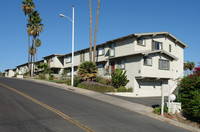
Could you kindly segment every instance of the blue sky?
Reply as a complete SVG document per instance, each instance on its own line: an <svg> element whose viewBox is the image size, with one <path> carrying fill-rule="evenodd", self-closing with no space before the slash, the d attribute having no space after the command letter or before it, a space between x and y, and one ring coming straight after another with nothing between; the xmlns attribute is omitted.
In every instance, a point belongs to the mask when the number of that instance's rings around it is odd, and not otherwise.
<svg viewBox="0 0 200 132"><path fill-rule="evenodd" d="M174 35L189 46L189 48L185 49L184 55L185 61L194 61L197 65L200 60L199 56L200 45L199 41L200 21L200 0L126 0L101 0L98 29L97 38L97 44L100 44L110 40L128 35L134 33L154 32L167 31ZM89 7L88 0L33 0L37 9L40 14L44 25L44 30L41 34L40 37L42 44L38 51L38 60L41 60L45 56L52 54L62 54L71 52L71 23L68 19L59 17L60 13L64 14L71 18L72 14L72 5L75 4L75 51L89 47ZM25 17L21 7L22 0L0 0L0 17L1 15L0 23L1 27L0 36L1 40L0 43L1 47L0 56L0 71L3 72L7 69L12 69L16 66L27 62L27 51L28 49L27 44L28 38L26 30L27 17ZM95 25L96 14L97 0L92 0L93 21L93 25Z"/></svg>

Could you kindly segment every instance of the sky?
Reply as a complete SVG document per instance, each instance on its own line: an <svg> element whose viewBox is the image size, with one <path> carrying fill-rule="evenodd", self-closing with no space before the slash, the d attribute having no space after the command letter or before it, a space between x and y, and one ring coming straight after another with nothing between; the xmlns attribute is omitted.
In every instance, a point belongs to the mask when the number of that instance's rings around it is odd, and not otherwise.
<svg viewBox="0 0 200 132"><path fill-rule="evenodd" d="M184 50L184 60L196 62L196 67L200 61L200 45L199 40L200 36L200 7L199 9L200 0L101 0L97 37L97 44L101 44L107 41L135 33L157 32L166 31L170 32L173 35L189 46L189 47ZM89 0L32 0L35 4L35 8L40 14L44 28L39 37L43 44L38 49L38 55L37 60L42 60L42 57L54 54L62 54L71 53L71 45L72 25L71 21L65 18L59 17L59 14L63 14L71 18L72 18L72 4L75 8L75 51L90 47L89 46ZM7 69L12 69L21 64L27 63L28 59L28 37L26 29L27 19L23 12L21 7L22 3L22 0L0 0L0 17L1 15L0 24L0 65L0 71L3 72ZM95 24L97 4L98 0L92 0L93 30L93 35Z"/></svg>

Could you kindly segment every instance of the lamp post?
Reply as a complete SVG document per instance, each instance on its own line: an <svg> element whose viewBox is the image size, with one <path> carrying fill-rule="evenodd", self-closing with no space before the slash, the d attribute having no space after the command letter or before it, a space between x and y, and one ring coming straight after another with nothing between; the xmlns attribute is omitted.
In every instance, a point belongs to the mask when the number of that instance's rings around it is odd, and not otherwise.
<svg viewBox="0 0 200 132"><path fill-rule="evenodd" d="M71 84L73 87L74 78L73 74L74 76L74 6L73 4L72 11L72 19L71 19L68 17L62 14L60 14L60 17L64 17L68 19L72 22L72 63L71 72L72 70L71 75Z"/></svg>

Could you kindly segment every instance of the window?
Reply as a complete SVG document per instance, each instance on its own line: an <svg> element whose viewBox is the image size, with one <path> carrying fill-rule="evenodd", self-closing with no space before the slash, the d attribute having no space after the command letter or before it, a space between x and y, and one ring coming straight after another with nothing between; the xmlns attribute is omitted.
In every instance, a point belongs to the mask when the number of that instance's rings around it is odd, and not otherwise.
<svg viewBox="0 0 200 132"><path fill-rule="evenodd" d="M115 43L111 44L110 51L110 56L115 56L115 44L113 44Z"/></svg>
<svg viewBox="0 0 200 132"><path fill-rule="evenodd" d="M148 57L144 57L144 65L147 66L152 66L152 58Z"/></svg>
<svg viewBox="0 0 200 132"><path fill-rule="evenodd" d="M169 47L169 51L170 53L172 49L170 48L172 48L170 43Z"/></svg>
<svg viewBox="0 0 200 132"><path fill-rule="evenodd" d="M84 62L85 60L85 53L83 52L84 53L80 53L80 62Z"/></svg>
<svg viewBox="0 0 200 132"><path fill-rule="evenodd" d="M145 43L145 39L143 38L138 38L137 41L138 45L145 46L146 44Z"/></svg>
<svg viewBox="0 0 200 132"><path fill-rule="evenodd" d="M118 63L118 68L121 69L125 69L125 60L120 60Z"/></svg>
<svg viewBox="0 0 200 132"><path fill-rule="evenodd" d="M104 65L102 64L98 64L98 68L101 69L105 68L104 67Z"/></svg>
<svg viewBox="0 0 200 132"><path fill-rule="evenodd" d="M160 59L159 62L159 69L164 70L169 70L169 61L168 60L164 60Z"/></svg>
<svg viewBox="0 0 200 132"><path fill-rule="evenodd" d="M67 56L66 60L66 64L67 63L71 62L71 56Z"/></svg>
<svg viewBox="0 0 200 132"><path fill-rule="evenodd" d="M162 43L161 42L153 41L152 46L152 50L161 50L162 48Z"/></svg>
<svg viewBox="0 0 200 132"><path fill-rule="evenodd" d="M104 53L104 49L105 48L101 47L99 48L98 49L98 55L103 55Z"/></svg>

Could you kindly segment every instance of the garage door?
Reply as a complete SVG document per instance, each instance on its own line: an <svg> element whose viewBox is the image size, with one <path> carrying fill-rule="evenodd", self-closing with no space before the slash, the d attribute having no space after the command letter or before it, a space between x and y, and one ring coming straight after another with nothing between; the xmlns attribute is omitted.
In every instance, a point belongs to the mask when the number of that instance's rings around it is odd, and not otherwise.
<svg viewBox="0 0 200 132"><path fill-rule="evenodd" d="M141 81L137 82L139 83L139 95L142 96L161 96L161 90L162 82L160 81Z"/></svg>

